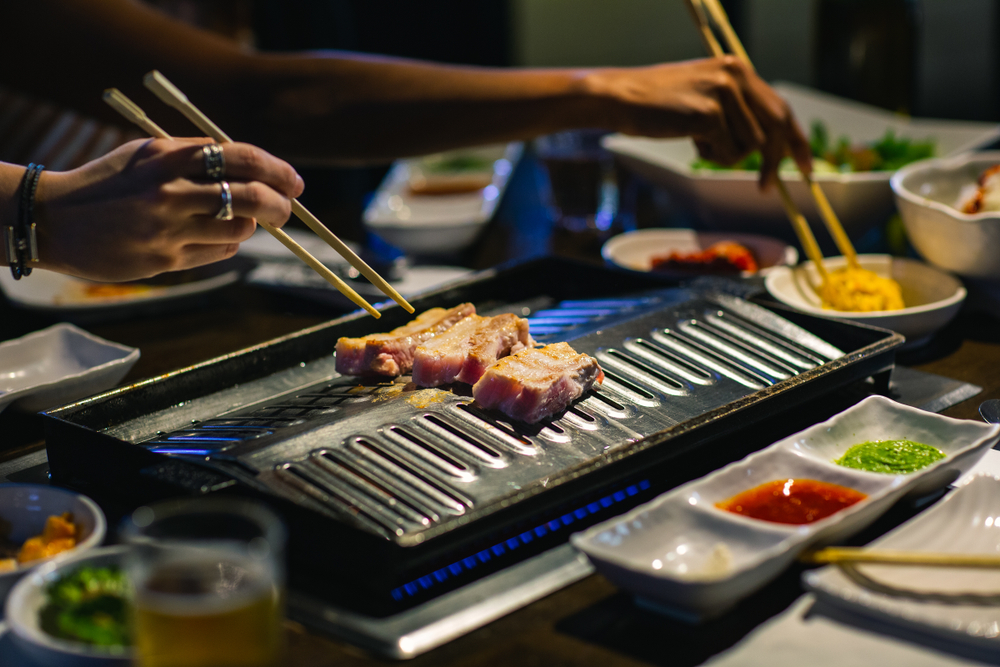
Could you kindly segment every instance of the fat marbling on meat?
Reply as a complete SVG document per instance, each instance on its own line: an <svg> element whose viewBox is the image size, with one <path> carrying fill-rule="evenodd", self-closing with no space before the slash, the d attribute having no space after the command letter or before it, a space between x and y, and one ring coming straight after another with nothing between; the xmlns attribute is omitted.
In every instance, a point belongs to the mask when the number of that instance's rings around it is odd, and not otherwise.
<svg viewBox="0 0 1000 667"><path fill-rule="evenodd" d="M533 345L529 333L529 324L527 320L508 313L492 317L468 316L449 329L418 346L415 353L413 365L413 381L420 386L433 387L457 381L472 384L479 380L488 367L501 358Z"/></svg>
<svg viewBox="0 0 1000 667"><path fill-rule="evenodd" d="M433 308L426 311L410 322L389 332L373 334L359 338L340 338L336 345L336 371L345 375L380 375L393 377L409 372L412 368L414 353L420 344L447 330L466 317L475 314L475 307L470 303L464 303L450 309Z"/></svg>
<svg viewBox="0 0 1000 667"><path fill-rule="evenodd" d="M588 355L576 353L568 343L558 343L539 348L529 348L501 359L489 367L473 388L474 399L484 407L497 409L516 420L533 423L562 410L596 384L603 382L604 375L597 361Z"/></svg>

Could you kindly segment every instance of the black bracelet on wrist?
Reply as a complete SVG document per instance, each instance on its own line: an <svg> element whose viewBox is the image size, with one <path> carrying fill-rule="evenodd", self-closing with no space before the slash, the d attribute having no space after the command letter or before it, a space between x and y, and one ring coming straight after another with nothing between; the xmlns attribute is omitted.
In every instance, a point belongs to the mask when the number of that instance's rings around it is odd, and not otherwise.
<svg viewBox="0 0 1000 667"><path fill-rule="evenodd" d="M3 229L7 259L13 276L17 281L23 276L30 275L32 269L28 262L39 262L34 214L35 195L39 179L44 166L31 163L26 170L19 187L19 201L16 221Z"/></svg>

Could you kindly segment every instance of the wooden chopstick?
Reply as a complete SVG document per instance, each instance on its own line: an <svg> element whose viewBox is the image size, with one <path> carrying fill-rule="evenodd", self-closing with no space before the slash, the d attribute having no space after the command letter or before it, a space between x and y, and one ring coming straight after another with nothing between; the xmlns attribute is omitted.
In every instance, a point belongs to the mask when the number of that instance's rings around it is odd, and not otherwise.
<svg viewBox="0 0 1000 667"><path fill-rule="evenodd" d="M777 188L787 215L800 242L806 254L816 267L821 280L825 282L827 278L827 273L822 261L822 254L806 219L798 209L787 190L780 176L777 180ZM701 0L685 0L688 8L695 22L707 51L714 57L720 57L726 54L715 36L705 12L705 6Z"/></svg>
<svg viewBox="0 0 1000 667"><path fill-rule="evenodd" d="M381 313L377 310L341 279L281 229L261 222L260 225L300 259L355 303L377 319L381 317ZM126 118L140 127L152 136L167 139L173 138L150 119L140 107L117 89L112 88L106 90L103 95L104 101Z"/></svg>
<svg viewBox="0 0 1000 667"><path fill-rule="evenodd" d="M802 176L810 190L826 226L842 254L853 268L859 268L856 252L848 236L819 184L800 170ZM730 50L746 65L755 71L753 64L733 28L726 13L719 0L693 0L703 3L711 16L713 21L720 29ZM788 210L791 200L779 176L779 191ZM825 270L818 264L821 275L825 275ZM810 259L817 262L810 254Z"/></svg>
<svg viewBox="0 0 1000 667"><path fill-rule="evenodd" d="M816 564L858 563L944 567L989 568L1000 568L1000 556L995 555L965 554L887 550L852 547L830 547L800 554L799 561Z"/></svg>
<svg viewBox="0 0 1000 667"><path fill-rule="evenodd" d="M416 310L386 281L303 206L297 199L292 199L292 212L315 233L333 248L373 284L411 314ZM177 109L205 133L217 141L225 143L234 141L206 116L175 86L156 69L144 75L144 85L167 104Z"/></svg>

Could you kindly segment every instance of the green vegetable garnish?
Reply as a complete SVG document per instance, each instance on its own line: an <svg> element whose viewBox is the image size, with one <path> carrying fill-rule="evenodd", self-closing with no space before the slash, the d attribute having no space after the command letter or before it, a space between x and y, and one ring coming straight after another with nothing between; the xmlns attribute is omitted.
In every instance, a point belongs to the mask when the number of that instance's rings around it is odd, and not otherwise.
<svg viewBox="0 0 1000 667"><path fill-rule="evenodd" d="M848 137L842 135L832 147L827 127L820 121L814 121L811 126L809 144L815 161L823 161L817 172L835 172L846 173L876 171L894 171L909 163L934 156L936 149L934 140L917 141L903 137L896 138L895 131L890 128L880 140L864 145L853 145ZM700 158L692 162L692 169L728 170L732 169L758 171L761 165L761 155L755 151L738 163L728 166ZM780 168L794 167L786 157Z"/></svg>
<svg viewBox="0 0 1000 667"><path fill-rule="evenodd" d="M118 567L81 567L70 574L50 583L46 589L48 599L40 614L40 625L44 631L55 637L101 646L129 646L131 642L128 624L129 604L128 600L129 588L125 575Z"/></svg>
<svg viewBox="0 0 1000 667"><path fill-rule="evenodd" d="M893 474L905 474L918 470L946 457L941 450L925 444L903 439L903 440L869 441L852 446L838 459L833 462L842 466L874 472Z"/></svg>

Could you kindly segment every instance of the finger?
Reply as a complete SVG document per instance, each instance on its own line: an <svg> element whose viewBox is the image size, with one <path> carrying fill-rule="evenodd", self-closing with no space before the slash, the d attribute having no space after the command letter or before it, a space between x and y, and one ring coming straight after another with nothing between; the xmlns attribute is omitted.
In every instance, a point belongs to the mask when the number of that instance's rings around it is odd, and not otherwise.
<svg viewBox="0 0 1000 667"><path fill-rule="evenodd" d="M302 179L288 163L255 146L242 142L220 144L224 162L224 179L235 181L260 181L288 197L298 197L305 187ZM206 141L191 150L186 176L196 180L203 180L207 178L202 147Z"/></svg>
<svg viewBox="0 0 1000 667"><path fill-rule="evenodd" d="M220 261L234 256L239 249L239 244L234 243L230 244L194 244L183 247L175 270L181 270L193 268Z"/></svg>
<svg viewBox="0 0 1000 667"><path fill-rule="evenodd" d="M246 182L228 181L232 198L233 215L237 217L252 218L279 227L287 221L291 214L291 203L288 198L261 182ZM200 183L182 182L183 186L177 186L178 190L183 189L185 193L184 205L189 214L214 217L222 210L224 204L221 185L217 183Z"/></svg>
<svg viewBox="0 0 1000 667"><path fill-rule="evenodd" d="M238 244L250 238L256 229L256 223L254 219L249 217L236 217L231 220L222 220L211 216L197 215L191 217L180 235L183 244L210 244L219 245Z"/></svg>
<svg viewBox="0 0 1000 667"><path fill-rule="evenodd" d="M766 140L766 135L751 109L736 82L734 84L723 86L719 93L729 126L733 133L733 142L743 155L763 146Z"/></svg>

